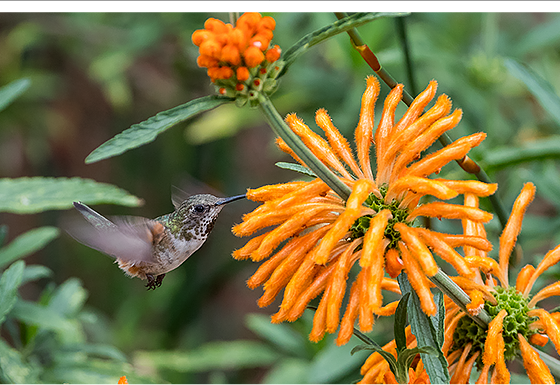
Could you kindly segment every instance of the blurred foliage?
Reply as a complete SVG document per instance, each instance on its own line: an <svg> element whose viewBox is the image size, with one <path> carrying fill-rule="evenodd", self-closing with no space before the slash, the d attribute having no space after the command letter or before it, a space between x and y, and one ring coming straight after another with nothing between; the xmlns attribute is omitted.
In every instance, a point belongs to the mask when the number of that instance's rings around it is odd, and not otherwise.
<svg viewBox="0 0 560 385"><path fill-rule="evenodd" d="M0 294L0 377L1 382L115 382L123 374L131 382L351 382L360 378L359 369L365 355L349 355L357 340L338 348L330 335L317 345L307 341L312 313L292 324L272 325L267 321L278 303L260 311L255 303L260 293L248 290L243 284L257 266L230 258L230 251L244 244L228 231L255 204L241 201L224 210L208 243L182 266L166 277L163 287L147 293L141 281L128 279L106 257L77 243L55 228L68 213L46 206L29 215L0 212L1 263ZM189 38L211 16L227 21L226 13L68 13L64 14L1 13L0 21L0 178L83 178L120 187L147 202L142 209L109 206L103 212L154 217L171 211L171 184L189 192L216 191L224 196L242 193L247 188L299 178L299 174L273 166L277 161L292 161L273 146L273 135L257 111L223 105L169 129L152 143L87 166L83 160L98 146L134 124L214 91L203 70L196 66L197 49ZM415 83L410 85L395 20L386 17L359 27L360 33L387 71L416 94L433 78L439 81L439 93L446 93L464 113L462 123L450 133L453 138L484 130L489 138L470 153L499 185L498 193L508 210L526 180L537 185L537 197L529 209L520 238L524 253L514 260L516 268L539 260L544 252L560 243L559 105L560 73L560 14L420 13L404 17ZM351 138L358 119L361 98L370 69L352 48L347 36L339 35L310 49L289 67L273 100L280 113L297 112L313 129L314 111L323 106L342 133ZM277 23L274 41L285 50L305 35L337 20L331 13L273 13ZM370 337L382 346L391 338L392 317L378 320ZM468 175L452 164L441 171L444 177L466 179ZM460 223L433 221L433 227L459 231ZM494 219L488 228L496 246L499 224ZM249 351L257 358L248 362L236 357ZM560 274L558 266L546 273L558 281ZM380 101L389 91L383 84Z"/></svg>

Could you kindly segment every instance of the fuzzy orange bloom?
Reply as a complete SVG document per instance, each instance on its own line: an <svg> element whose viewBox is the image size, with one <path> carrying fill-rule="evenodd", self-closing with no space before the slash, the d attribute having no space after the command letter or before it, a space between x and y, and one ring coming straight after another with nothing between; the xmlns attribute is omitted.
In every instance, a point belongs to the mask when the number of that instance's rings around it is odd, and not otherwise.
<svg viewBox="0 0 560 385"><path fill-rule="evenodd" d="M279 312L272 316L273 322L292 321L301 316L308 302L321 295L310 339L316 341L340 327L336 343L343 344L349 341L355 321L363 332L371 329L376 315L392 314L397 304L383 304L382 290L387 290L385 272L393 279L405 268L415 290L419 293L424 311L432 315L436 313L429 278L437 273L438 267L432 250L462 274L469 275L471 265L453 249L463 246L489 251L491 246L485 237L444 234L419 228L413 224L415 217L425 216L488 222L492 215L477 208L440 202L419 204L420 198L427 195L446 200L465 193L486 197L496 191L496 185L470 181L432 180L427 175L437 171L451 160L461 158L485 137L479 133L476 140L459 140L431 155L428 163L418 157L444 132L452 128L460 121L460 110L450 113L452 104L447 96L440 97L433 108L423 112L435 95L437 84L434 80L418 97L400 120L395 123L395 109L402 96L402 85L397 86L387 98L378 127L374 128L374 108L379 92L379 81L370 75L363 95L359 121L355 132L356 156L323 108L316 112L316 123L324 131L326 139L316 133L294 114L285 117L288 125L310 151L326 166L335 172L352 191L346 203L320 179L267 186L248 191L247 198L265 203L243 217L243 221L232 229L236 236L248 236L262 229L267 229L233 254L235 258L259 261L269 258L247 282L251 288L263 285L265 292L258 305L268 305L285 288ZM370 153L377 153L378 165L376 172L371 168ZM342 315L340 307L349 288L347 310ZM278 143L280 148L293 155L288 146L280 139ZM384 150L393 153L392 157L386 157ZM352 277L354 281L350 286L346 281ZM377 147L371 148L375 136ZM298 156L293 157L303 165Z"/></svg>
<svg viewBox="0 0 560 385"><path fill-rule="evenodd" d="M208 68L208 75L214 83L219 84L219 80L232 79L238 82L244 82L257 75L259 70L249 76L248 68L262 67L267 72L272 63L280 58L281 51L278 45L269 48L276 24L274 19L268 16L262 17L259 13L249 12L240 16L235 27L213 18L208 19L205 23L205 29L197 30L192 34L192 42L199 47L200 56L197 60L197 64L201 67ZM231 70L218 72L211 69L220 67L226 67ZM239 71L240 67L245 70Z"/></svg>
<svg viewBox="0 0 560 385"><path fill-rule="evenodd" d="M468 308L480 307L482 297L484 307L493 318L487 331L477 326L468 317L464 317L453 332L450 352L463 350L465 345L470 342L474 343L472 350L480 353L482 359L479 363L483 369L477 383L487 383L489 375L493 383L509 383L509 372L506 364L520 352L528 375L532 383L548 383L552 378L549 370L539 357L537 352L530 344L544 346L550 339L560 355L560 320L552 316L548 311L535 307L541 300L554 296L560 296L560 282L555 282L543 288L530 298L531 290L537 278L546 270L560 261L560 246L548 252L536 268L530 265L525 266L518 274L515 286L508 286L508 272L509 258L521 229L524 214L535 194L535 186L531 183L526 183L514 204L511 215L501 235L498 261L484 255L471 255L466 257L468 264L476 273L474 280L472 275L453 278L456 283L471 296L472 302ZM481 223L470 219L463 219L464 232L474 236L485 236ZM446 312L454 311L458 315L465 314L452 301L446 301ZM478 199L469 194L467 204L474 208L478 207Z"/></svg>

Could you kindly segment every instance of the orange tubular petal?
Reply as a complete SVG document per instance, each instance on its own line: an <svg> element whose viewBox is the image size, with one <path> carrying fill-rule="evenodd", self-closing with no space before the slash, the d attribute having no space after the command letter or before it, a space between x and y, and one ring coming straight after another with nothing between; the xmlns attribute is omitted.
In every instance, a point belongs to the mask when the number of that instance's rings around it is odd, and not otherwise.
<svg viewBox="0 0 560 385"><path fill-rule="evenodd" d="M548 343L549 339L548 336L538 333L534 333L536 334L532 334L529 338L529 342L532 344L543 347L544 346Z"/></svg>
<svg viewBox="0 0 560 385"><path fill-rule="evenodd" d="M400 128L403 121L402 119L394 130L399 130L398 134L394 135L384 155L385 159L394 159L396 154L410 141L410 139L422 134L429 126L437 120L448 114L451 109L451 100L445 95L441 95L436 102L435 105L418 119L408 126Z"/></svg>
<svg viewBox="0 0 560 385"><path fill-rule="evenodd" d="M473 281L469 279L461 277L450 277L458 285L465 290L471 290L480 292L484 295L484 299L488 302L495 306L497 303L495 298L489 288L485 285L480 284Z"/></svg>
<svg viewBox="0 0 560 385"><path fill-rule="evenodd" d="M391 91L385 100L381 118L375 134L377 166L378 173L377 176L377 184L379 185L388 182L388 178L390 174L389 163L392 158L387 155L387 149L390 144L389 139L393 130L394 122L395 110L402 98L402 93L404 86L401 84L397 84Z"/></svg>
<svg viewBox="0 0 560 385"><path fill-rule="evenodd" d="M482 210L475 208L452 204L441 202L434 202L420 205L412 211L406 220L411 220L419 216L435 217L439 218L456 219L468 219L473 221L487 223L493 218L492 214Z"/></svg>
<svg viewBox="0 0 560 385"><path fill-rule="evenodd" d="M507 314L507 310L502 309L494 319L489 323L488 327L488 331L484 348L483 359L483 364L488 365L496 364L499 360L500 353L499 345L499 339L503 345L502 328L503 320ZM501 353L503 356L503 351Z"/></svg>
<svg viewBox="0 0 560 385"><path fill-rule="evenodd" d="M358 178L364 178L365 176L354 159L352 152L348 143L346 140L334 126L331 119L326 110L320 108L316 113L315 119L318 126L323 129L328 139L330 145L337 155L339 157L346 163Z"/></svg>
<svg viewBox="0 0 560 385"><path fill-rule="evenodd" d="M449 145L435 152L430 154L412 165L403 171L403 175L413 175L423 177L427 176L435 172L437 173L443 166L454 160L461 159L469 152L471 148L478 146L487 136L483 132L460 138Z"/></svg>
<svg viewBox="0 0 560 385"><path fill-rule="evenodd" d="M309 340L316 343L320 341L323 337L325 333L326 329L327 307L328 298L330 290L330 287L327 287L323 296L315 313L313 320L313 325L312 330L309 336Z"/></svg>
<svg viewBox="0 0 560 385"><path fill-rule="evenodd" d="M554 384L555 380L546 364L542 360L537 352L526 340L521 334L518 334L519 342L519 346L523 360L523 364L526 370L526 372L532 384Z"/></svg>
<svg viewBox="0 0 560 385"><path fill-rule="evenodd" d="M422 310L428 315L432 316L436 314L437 308L433 299L426 276L421 270L419 265L415 258L412 257L403 242L399 242L399 248L401 252L405 270L411 285L414 289L420 300Z"/></svg>
<svg viewBox="0 0 560 385"><path fill-rule="evenodd" d="M296 301L286 315L285 319L290 322L293 322L302 316L309 302L323 292L334 271L336 264L326 267L315 277L314 277L312 282L299 296Z"/></svg>
<svg viewBox="0 0 560 385"><path fill-rule="evenodd" d="M486 197L490 195L494 194L498 187L497 183L490 184L478 181L471 180L465 181L461 181L441 179L435 179L433 180L443 184L449 188L456 191L459 194L471 193L480 197Z"/></svg>
<svg viewBox="0 0 560 385"><path fill-rule="evenodd" d="M462 276L474 279L476 276L476 272L472 269L470 267L463 257L447 244L443 239L439 237L438 233L422 228L416 228L416 231L428 246L432 248L440 257L452 265L458 273Z"/></svg>
<svg viewBox="0 0 560 385"><path fill-rule="evenodd" d="M374 186L372 181L365 179L360 179L355 184L352 192L346 203L346 209L335 222L333 226L311 253L314 259L317 264L324 264L328 261L330 253L334 247L341 239L361 214L361 207L363 203L367 198Z"/></svg>
<svg viewBox="0 0 560 385"><path fill-rule="evenodd" d="M458 376L456 371L457 378L456 376L456 382L450 381L450 383L465 384L467 384L471 375L472 369L476 360L480 354L480 351L476 351L462 367L461 373L459 373Z"/></svg>
<svg viewBox="0 0 560 385"><path fill-rule="evenodd" d="M268 185L255 189L248 189L246 195L247 199L254 201L264 202L279 198L285 195L294 191L298 191L305 186L306 186L311 182L290 182L288 183L284 183L272 185Z"/></svg>
<svg viewBox="0 0 560 385"><path fill-rule="evenodd" d="M476 384L488 384L488 378L489 372L491 365L484 365L476 382Z"/></svg>
<svg viewBox="0 0 560 385"><path fill-rule="evenodd" d="M295 160L302 165L306 167L308 167L306 165L293 151L279 136L275 141L276 145L278 146L280 150L288 154Z"/></svg>
<svg viewBox="0 0 560 385"><path fill-rule="evenodd" d="M468 256L464 258L472 268L478 268L482 273L487 274L491 274L498 278L502 284L506 284L503 282L505 281L504 274L499 267L498 263L493 259L488 257L478 256Z"/></svg>
<svg viewBox="0 0 560 385"><path fill-rule="evenodd" d="M472 343L468 343L464 348L457 364L455 368L455 372L451 378L450 380L450 384L459 384L463 382L458 381L458 377L459 377L463 376L463 372L465 363L470 352L472 347Z"/></svg>
<svg viewBox="0 0 560 385"><path fill-rule="evenodd" d="M415 159L418 158L421 153L437 140L437 138L447 131L455 127L460 122L462 115L462 111L458 109L452 113L452 114L438 120L434 123L421 135L414 138L403 147L401 154L397 156L391 175L391 182L395 180L405 168L410 163Z"/></svg>
<svg viewBox="0 0 560 385"><path fill-rule="evenodd" d="M342 174L345 178L353 179L341 163L336 155L325 140L315 133L300 119L294 114L289 114L285 120L294 133L296 133L317 158L326 165L331 167Z"/></svg>
<svg viewBox="0 0 560 385"><path fill-rule="evenodd" d="M479 250L488 252L492 250L492 245L486 238L479 236L459 235L440 233L438 233L439 237L443 239L450 247L455 248L463 246L468 246Z"/></svg>
<svg viewBox="0 0 560 385"><path fill-rule="evenodd" d="M433 98L437 90L437 81L431 80L425 90L420 93L414 100L403 116L400 120L395 126L395 132L398 132L413 124L424 110L425 108Z"/></svg>
<svg viewBox="0 0 560 385"><path fill-rule="evenodd" d="M464 316L467 314L461 311L455 316L451 320L444 330L444 343L442 347L442 351L444 354L446 356L453 343L453 335L460 320Z"/></svg>
<svg viewBox="0 0 560 385"><path fill-rule="evenodd" d="M522 268L517 277L516 284L516 290L521 293L524 293L526 289L528 283L535 271L535 267L531 265L527 265Z"/></svg>
<svg viewBox="0 0 560 385"><path fill-rule="evenodd" d="M466 306L468 311L471 315L478 315L484 307L484 295L482 292L475 290L468 292L470 299L471 297L471 302Z"/></svg>
<svg viewBox="0 0 560 385"><path fill-rule="evenodd" d="M547 286L539 291L530 301L528 306L531 308L535 306L538 302L544 299L554 296L560 296L560 281L558 281L554 283Z"/></svg>
<svg viewBox="0 0 560 385"><path fill-rule="evenodd" d="M400 258L398 250L393 248L386 251L385 256L385 269L387 273L392 278L396 278L401 272L403 267L403 263L401 258Z"/></svg>
<svg viewBox="0 0 560 385"><path fill-rule="evenodd" d="M252 253L251 257L255 262L265 258L282 242L288 238L301 231L313 216L324 210L321 206L313 209L298 213L293 216L281 225L268 233L257 250Z"/></svg>
<svg viewBox="0 0 560 385"><path fill-rule="evenodd" d="M382 307L376 308L374 312L375 312L376 315L381 316L390 316L394 314L399 303L399 301L394 301Z"/></svg>
<svg viewBox="0 0 560 385"><path fill-rule="evenodd" d="M367 285L368 281L367 277L371 274L369 266L362 269L358 275L357 279L359 283L360 287L359 314L359 327L362 332L367 332L371 331L374 323L373 313L368 305L371 303L371 294Z"/></svg>
<svg viewBox="0 0 560 385"><path fill-rule="evenodd" d="M357 239L352 242L342 254L338 260L335 270L329 283L329 294L327 300L327 306L326 331L329 333L334 333L339 326L340 316L340 309L346 290L346 284L349 271L352 266L351 258L357 246L361 243L361 239Z"/></svg>
<svg viewBox="0 0 560 385"><path fill-rule="evenodd" d="M263 238L267 235L266 233L253 238L246 243L242 248L235 250L232 254L233 258L240 260L248 259L252 252L256 250L260 245Z"/></svg>
<svg viewBox="0 0 560 385"><path fill-rule="evenodd" d="M546 310L542 309L534 309L530 311L529 310L528 315L532 317L537 316L543 324L546 333L555 346L557 352L560 354L560 325Z"/></svg>
<svg viewBox="0 0 560 385"><path fill-rule="evenodd" d="M552 250L551 250L544 256L542 260L538 265L534 273L530 279L524 291L524 295L527 296L531 289L536 279L545 271L550 267L554 265L560 261L560 245L559 245Z"/></svg>
<svg viewBox="0 0 560 385"><path fill-rule="evenodd" d="M391 184L387 192L385 200L389 202L398 197L403 193L409 191L423 195L431 195L443 200L451 199L457 196L457 192L449 188L444 184L430 179L413 176L406 176L398 179L395 183Z"/></svg>
<svg viewBox="0 0 560 385"><path fill-rule="evenodd" d="M398 283L395 279L391 279L389 278L383 277L382 282L382 289L385 290L390 291L397 294L402 294Z"/></svg>
<svg viewBox="0 0 560 385"><path fill-rule="evenodd" d="M509 258L517 239L518 234L521 230L522 221L527 207L533 199L536 191L535 187L532 183L528 182L524 186L521 192L514 203L511 214L505 227L500 237L499 264L502 271L506 271L508 268Z"/></svg>
<svg viewBox="0 0 560 385"><path fill-rule="evenodd" d="M398 223L394 225L394 229L398 231L408 248L420 265L427 276L431 277L437 273L438 267L432 255L425 244L420 238L415 228L411 228L403 223ZM403 247L399 248L403 253Z"/></svg>
<svg viewBox="0 0 560 385"><path fill-rule="evenodd" d="M354 326L355 321L358 315L358 310L360 295L360 287L357 280L355 280L351 287L350 294L347 307L344 315L340 323L340 327L338 335L335 341L338 346L342 346L348 342L353 334Z"/></svg>
<svg viewBox="0 0 560 385"><path fill-rule="evenodd" d="M390 210L385 209L380 212L371 219L368 230L364 236L363 252L359 262L361 267L370 266L375 261L381 258L381 270L383 267L383 251L381 248L381 244L384 237L384 232L391 214Z"/></svg>
<svg viewBox="0 0 560 385"><path fill-rule="evenodd" d="M307 252L314 246L317 241L326 231L323 227L317 230L304 236L291 241L276 254L284 254L288 255L274 271L264 285L265 292L257 304L261 307L265 307L269 305L273 302L279 292L284 288L301 264Z"/></svg>
<svg viewBox="0 0 560 385"><path fill-rule="evenodd" d="M366 89L362 97L361 107L359 121L355 133L355 140L357 148L357 153L360 166L365 175L366 178L373 180L373 175L371 169L369 152L372 138L373 138L374 116L374 108L380 89L379 82L375 76L368 76L366 79Z"/></svg>

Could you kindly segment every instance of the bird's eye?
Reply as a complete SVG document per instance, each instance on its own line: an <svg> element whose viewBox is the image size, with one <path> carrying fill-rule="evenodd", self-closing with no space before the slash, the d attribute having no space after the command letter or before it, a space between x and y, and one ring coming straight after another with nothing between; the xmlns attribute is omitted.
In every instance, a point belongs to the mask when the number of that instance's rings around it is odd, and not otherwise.
<svg viewBox="0 0 560 385"><path fill-rule="evenodd" d="M203 205L195 205L193 208L195 212L200 213L204 212L205 210L205 206Z"/></svg>

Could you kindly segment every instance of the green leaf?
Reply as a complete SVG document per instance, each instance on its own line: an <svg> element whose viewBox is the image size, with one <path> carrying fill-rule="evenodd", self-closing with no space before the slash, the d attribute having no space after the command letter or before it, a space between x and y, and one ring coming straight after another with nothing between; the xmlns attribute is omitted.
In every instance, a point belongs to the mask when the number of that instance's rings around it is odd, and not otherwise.
<svg viewBox="0 0 560 385"><path fill-rule="evenodd" d="M352 355L360 351L367 350L373 351L379 353L385 360L389 364L390 368L394 374L397 369L397 361L394 356L390 353L382 349L378 344L374 345L368 344L362 344L354 347L351 352Z"/></svg>
<svg viewBox="0 0 560 385"><path fill-rule="evenodd" d="M48 304L48 308L66 317L74 317L81 309L87 298L87 292L83 287L79 279L75 278L70 278L58 287L53 294Z"/></svg>
<svg viewBox="0 0 560 385"><path fill-rule="evenodd" d="M169 128L198 114L215 108L225 103L231 102L235 99L222 96L212 95L195 99L174 108L161 112L141 123L135 124L104 143L89 154L85 159L85 163L92 163L118 155L132 149L154 141L157 136Z"/></svg>
<svg viewBox="0 0 560 385"><path fill-rule="evenodd" d="M437 356L423 353L421 357L429 377L431 383L440 383L449 384L450 378L445 357L439 348L437 332L434 328L432 321L422 310L420 304L420 300L412 288L404 271L398 277L399 285L403 294L407 293L411 293L410 300L408 306L408 312L409 322L411 326L412 332L416 337L418 346L431 346L438 352ZM438 307L438 312L442 310Z"/></svg>
<svg viewBox="0 0 560 385"><path fill-rule="evenodd" d="M64 331L73 330L73 324L54 310L47 308L49 307L42 306L34 302L20 300L17 301L10 314L10 316L23 322L28 324L37 326L44 329L49 330L64 332Z"/></svg>
<svg viewBox="0 0 560 385"><path fill-rule="evenodd" d="M298 56L304 53L313 46L334 36L365 24L376 19L387 17L397 17L406 15L409 13L401 12L394 13L392 12L380 12L376 13L357 13L336 21L329 25L315 31L307 35L302 38L286 51L282 58L285 63L284 67L277 77L283 76L288 68Z"/></svg>
<svg viewBox="0 0 560 385"><path fill-rule="evenodd" d="M248 328L256 334L277 346L285 352L299 356L306 356L306 351L305 342L300 334L296 333L288 324L272 324L270 321L270 317L260 314L250 314L245 317L245 322Z"/></svg>
<svg viewBox="0 0 560 385"><path fill-rule="evenodd" d="M410 295L410 293L404 294L399 303L395 312L394 331L395 340L397 349L397 353L407 348L406 341L406 334L405 330L407 323L407 306Z"/></svg>
<svg viewBox="0 0 560 385"><path fill-rule="evenodd" d="M291 358L287 358L280 361L269 370L262 382L269 384L298 384L307 383L310 364L309 362L302 359Z"/></svg>
<svg viewBox="0 0 560 385"><path fill-rule="evenodd" d="M17 300L17 290L21 283L23 275L25 264L23 261L18 261L14 263L7 269L3 272L0 278L0 325L4 320L6 315L11 311Z"/></svg>
<svg viewBox="0 0 560 385"><path fill-rule="evenodd" d="M111 359L116 361L127 362L126 356L119 350L115 347L111 345L105 344L75 344L77 345L64 346L63 350L66 352L75 353L84 353L89 356L98 356L96 357Z"/></svg>
<svg viewBox="0 0 560 385"><path fill-rule="evenodd" d="M112 203L127 206L137 206L144 204L142 200L113 185L76 177L70 178L23 177L14 179L6 178L0 179L0 212L9 212L21 214L35 213L47 210L72 208L73 201L80 201L87 204Z"/></svg>
<svg viewBox="0 0 560 385"><path fill-rule="evenodd" d="M560 137L556 136L552 136L544 139L535 140L520 147L513 147L511 146L493 149L485 154L484 161L488 169L499 169L525 162L544 160L550 158L555 159L560 158Z"/></svg>
<svg viewBox="0 0 560 385"><path fill-rule="evenodd" d="M279 357L278 353L264 344L253 341L238 340L230 341L210 342L197 349L189 351L140 351L135 354L135 362L140 366L148 368L163 369L169 369L184 373L193 372L200 372L214 370L227 370L267 366L276 361Z"/></svg>
<svg viewBox="0 0 560 385"><path fill-rule="evenodd" d="M560 124L560 98L555 91L549 82L537 74L528 67L511 58L505 58L505 64L511 74L515 77L524 82L528 89L537 99L541 105L550 115L559 126Z"/></svg>
<svg viewBox="0 0 560 385"><path fill-rule="evenodd" d="M31 254L41 249L52 240L58 236L60 232L56 227L46 226L31 230L19 236L6 246L0 249L0 269L16 260Z"/></svg>
<svg viewBox="0 0 560 385"><path fill-rule="evenodd" d="M435 316L430 316L430 319L434 328L436 332L436 338L438 345L441 350L444 342L445 318L445 309L443 293L439 291L434 294L434 301L438 309L438 310Z"/></svg>
<svg viewBox="0 0 560 385"><path fill-rule="evenodd" d="M24 92L28 89L31 84L31 80L27 78L23 78L14 81L0 88L0 111L4 110L9 104L10 104Z"/></svg>
<svg viewBox="0 0 560 385"><path fill-rule="evenodd" d="M37 371L32 367L26 363L24 361L20 353L6 344L3 340L0 340L0 379L2 383L37 383Z"/></svg>
<svg viewBox="0 0 560 385"><path fill-rule="evenodd" d="M299 164L286 162L279 162L275 163L275 165L280 168L289 170L301 173L312 177L315 178L317 177L315 173L311 170L310 169Z"/></svg>
<svg viewBox="0 0 560 385"><path fill-rule="evenodd" d="M8 232L8 226L6 225L0 225L0 247L2 247L7 236Z"/></svg>
<svg viewBox="0 0 560 385"><path fill-rule="evenodd" d="M27 265L24 271L22 280L21 285L23 285L26 283L40 279L52 276L53 274L52 270L44 266L40 265Z"/></svg>
<svg viewBox="0 0 560 385"><path fill-rule="evenodd" d="M309 369L308 376L308 381L314 383L334 383L340 381L347 375L361 366L367 356L360 354L350 355L352 348L349 344L338 346L331 342L315 356Z"/></svg>

